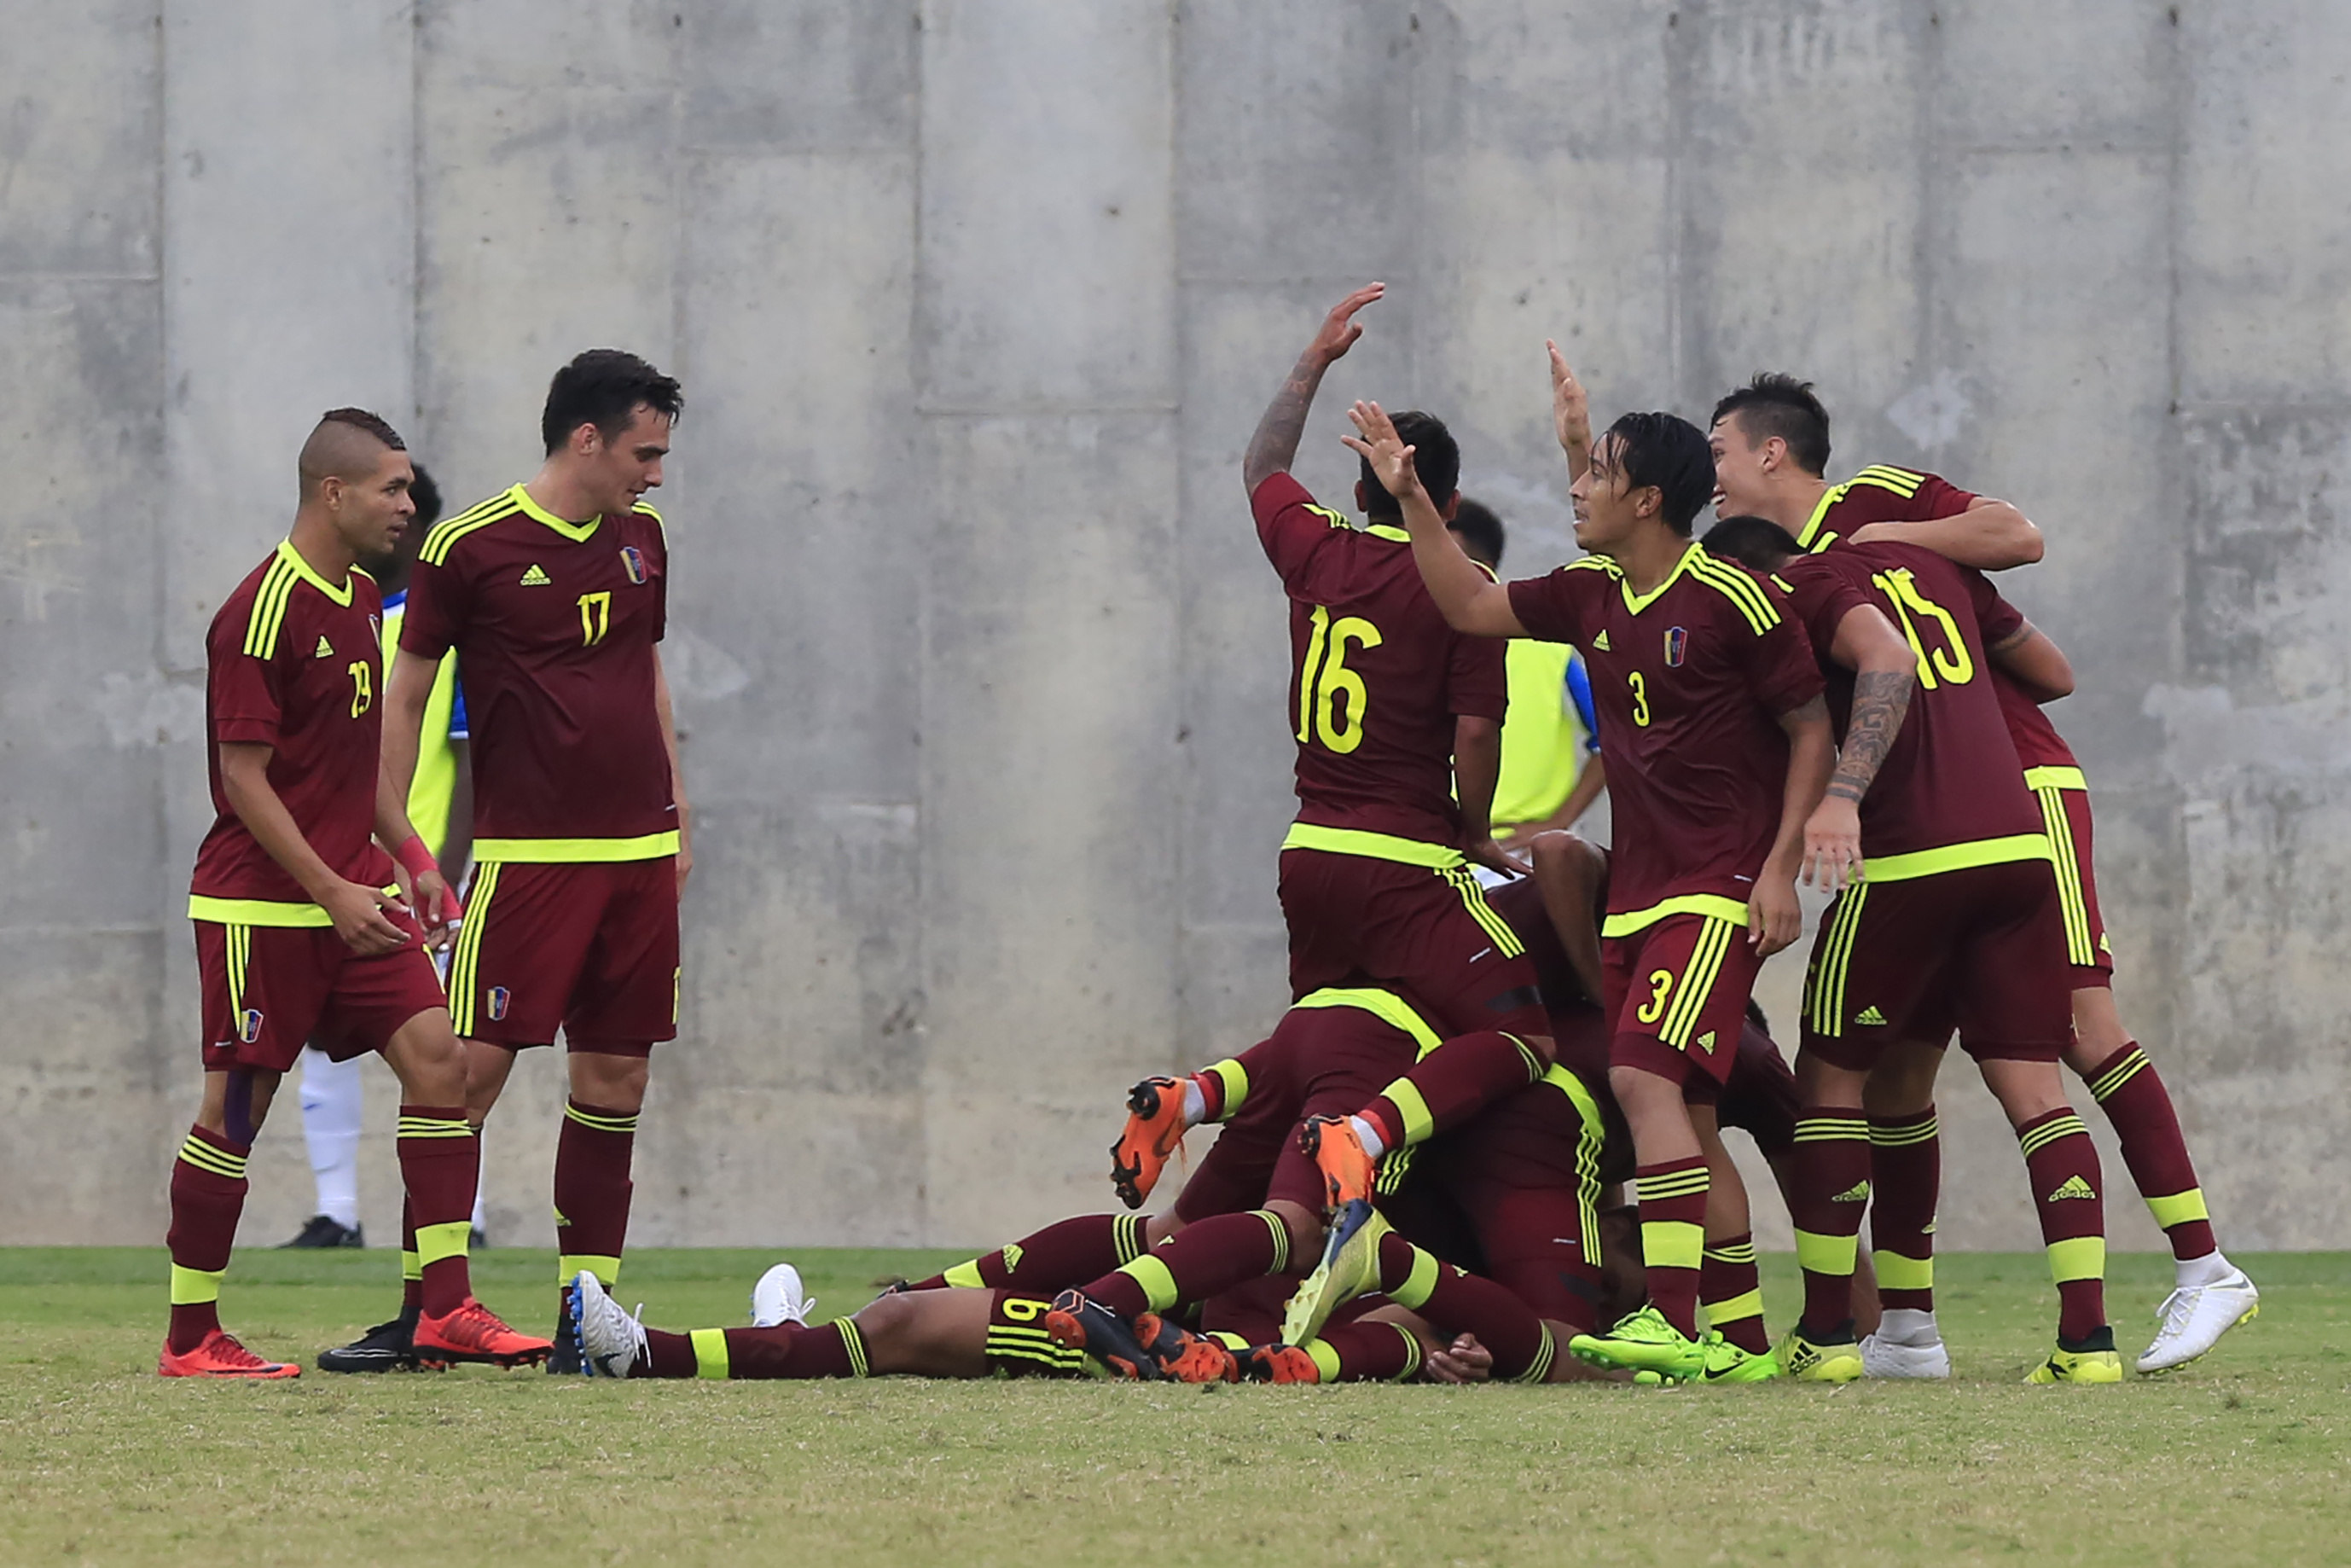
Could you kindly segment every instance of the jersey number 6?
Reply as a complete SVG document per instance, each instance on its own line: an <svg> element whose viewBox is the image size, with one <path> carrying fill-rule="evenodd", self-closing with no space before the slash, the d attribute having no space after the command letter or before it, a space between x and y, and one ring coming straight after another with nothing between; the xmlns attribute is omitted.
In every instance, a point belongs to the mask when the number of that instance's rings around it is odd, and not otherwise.
<svg viewBox="0 0 2351 1568"><path fill-rule="evenodd" d="M1372 622L1354 616L1332 621L1327 608L1318 606L1312 611L1310 643L1299 681L1299 717L1296 737L1302 745L1317 739L1332 752L1349 755L1361 745L1368 693L1362 675L1345 666L1346 647L1350 639L1364 649L1379 647L1384 639ZM1346 698L1343 714L1338 708L1341 694Z"/></svg>

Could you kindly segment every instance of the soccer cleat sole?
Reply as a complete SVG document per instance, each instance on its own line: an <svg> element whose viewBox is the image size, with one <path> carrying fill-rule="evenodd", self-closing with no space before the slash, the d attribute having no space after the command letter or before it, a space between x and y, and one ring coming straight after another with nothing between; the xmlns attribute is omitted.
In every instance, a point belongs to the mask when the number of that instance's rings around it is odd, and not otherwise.
<svg viewBox="0 0 2351 1568"><path fill-rule="evenodd" d="M1181 1097L1176 1101L1177 1124L1165 1149L1157 1145L1169 1129L1158 1125L1167 1112L1167 1092L1182 1092L1177 1080L1147 1079L1134 1085L1128 1097L1129 1123L1111 1149L1113 1186L1122 1204L1130 1210L1141 1207L1154 1189L1168 1158L1180 1147L1186 1129L1181 1126Z"/></svg>
<svg viewBox="0 0 2351 1568"><path fill-rule="evenodd" d="M508 1354L497 1354L419 1347L414 1354L414 1364L420 1369L429 1371L445 1371L461 1364L481 1364L507 1369L538 1366L549 1359L554 1347L549 1345L530 1350Z"/></svg>
<svg viewBox="0 0 2351 1568"><path fill-rule="evenodd" d="M323 1373L337 1375L363 1375L415 1371L419 1365L413 1352L356 1353L345 1346L321 1352L315 1359L317 1369Z"/></svg>
<svg viewBox="0 0 2351 1568"><path fill-rule="evenodd" d="M1326 1239L1323 1254L1315 1270L1299 1285L1285 1306L1282 1334L1283 1343L1302 1346L1313 1341L1337 1308L1378 1283L1378 1249L1390 1228L1367 1201L1356 1200L1340 1210Z"/></svg>
<svg viewBox="0 0 2351 1568"><path fill-rule="evenodd" d="M1048 1336L1063 1348L1083 1352L1118 1376L1135 1381L1164 1381L1159 1366L1128 1329L1108 1310L1088 1301L1075 1289L1061 1292L1041 1323Z"/></svg>

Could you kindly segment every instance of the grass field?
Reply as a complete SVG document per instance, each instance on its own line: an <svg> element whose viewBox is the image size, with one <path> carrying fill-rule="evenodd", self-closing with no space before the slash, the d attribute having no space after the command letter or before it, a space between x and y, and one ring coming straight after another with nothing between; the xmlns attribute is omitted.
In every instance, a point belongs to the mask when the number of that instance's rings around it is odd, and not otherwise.
<svg viewBox="0 0 2351 1568"><path fill-rule="evenodd" d="M2244 1259L2265 1291L2262 1316L2172 1379L2093 1390L2020 1387L2054 1309L2038 1256L1958 1256L1942 1261L1942 1315L1959 1374L1951 1385L1640 1390L1617 1387L1192 1388L1093 1384L615 1384L488 1371L225 1386L156 1379L163 1262L159 1249L0 1249L0 1563L718 1563L996 1564L1745 1562L2351 1563L2351 1257L2300 1254ZM239 1253L224 1304L228 1323L264 1354L308 1355L380 1317L389 1297L390 1253ZM764 1252L634 1253L622 1294L662 1327L739 1323ZM826 1314L862 1304L876 1275L935 1268L945 1254L823 1250L797 1256ZM479 1262L481 1293L525 1326L540 1327L553 1266L547 1253L497 1249ZM2128 1354L2170 1281L2167 1258L2117 1257L2113 1301ZM1765 1278L1775 1309L1793 1304L1792 1264L1770 1259Z"/></svg>

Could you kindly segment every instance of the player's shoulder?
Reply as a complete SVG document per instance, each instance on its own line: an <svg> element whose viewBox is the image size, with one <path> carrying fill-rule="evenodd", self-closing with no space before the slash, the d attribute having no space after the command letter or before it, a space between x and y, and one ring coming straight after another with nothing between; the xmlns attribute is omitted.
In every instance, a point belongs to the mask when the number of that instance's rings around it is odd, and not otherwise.
<svg viewBox="0 0 2351 1568"><path fill-rule="evenodd" d="M1855 487L1871 488L1890 491L1906 499L1915 497L1928 483L1939 480L1940 476L1928 472L1911 470L1887 465L1873 465L1864 468L1844 483L1844 488L1849 492Z"/></svg>
<svg viewBox="0 0 2351 1568"><path fill-rule="evenodd" d="M665 549L666 546L666 523L663 514L649 504L640 500L633 505L626 521L627 528L634 530L647 533Z"/></svg>
<svg viewBox="0 0 2351 1568"><path fill-rule="evenodd" d="M1767 632L1782 621L1773 591L1742 567L1719 559L1699 548L1687 557L1687 580L1720 616L1734 616L1758 636Z"/></svg>
<svg viewBox="0 0 2351 1568"><path fill-rule="evenodd" d="M373 612L376 602L372 580L354 566L344 590L336 592L307 565L288 542L283 542L244 578L215 615L211 642L214 652L235 651L264 661L277 657L289 625L314 624L322 612L348 607L359 601L364 591L366 612Z"/></svg>
<svg viewBox="0 0 2351 1568"><path fill-rule="evenodd" d="M437 568L450 565L462 546L473 550L499 524L527 515L518 484L438 523L427 534L419 552L419 559Z"/></svg>

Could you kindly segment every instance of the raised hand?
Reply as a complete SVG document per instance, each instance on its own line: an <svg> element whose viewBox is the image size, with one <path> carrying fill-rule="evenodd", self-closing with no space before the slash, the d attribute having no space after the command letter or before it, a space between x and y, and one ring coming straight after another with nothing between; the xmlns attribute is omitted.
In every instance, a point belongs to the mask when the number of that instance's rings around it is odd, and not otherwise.
<svg viewBox="0 0 2351 1568"><path fill-rule="evenodd" d="M1555 341L1546 340L1552 390L1555 433L1560 443L1572 459L1588 456L1591 444L1588 396Z"/></svg>
<svg viewBox="0 0 2351 1568"><path fill-rule="evenodd" d="M1421 487L1413 458L1416 448L1404 444L1389 418L1377 402L1358 401L1349 409L1349 416L1359 434L1355 436L1342 436L1343 443L1371 463L1373 472L1388 493L1401 500Z"/></svg>
<svg viewBox="0 0 2351 1568"><path fill-rule="evenodd" d="M1384 283L1374 282L1356 289L1336 305L1325 319L1308 351L1327 364L1343 357L1363 334L1364 327L1353 319L1358 311L1384 296Z"/></svg>

